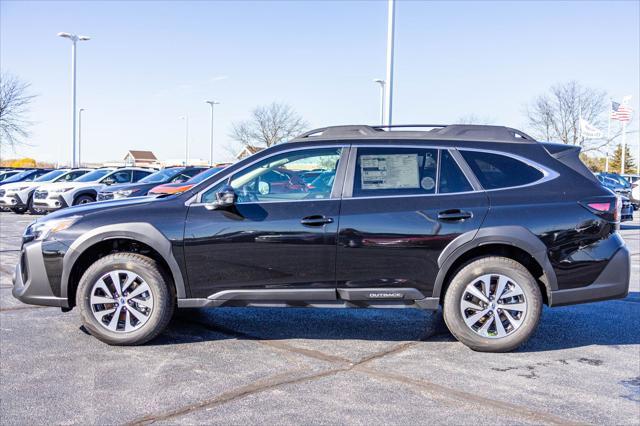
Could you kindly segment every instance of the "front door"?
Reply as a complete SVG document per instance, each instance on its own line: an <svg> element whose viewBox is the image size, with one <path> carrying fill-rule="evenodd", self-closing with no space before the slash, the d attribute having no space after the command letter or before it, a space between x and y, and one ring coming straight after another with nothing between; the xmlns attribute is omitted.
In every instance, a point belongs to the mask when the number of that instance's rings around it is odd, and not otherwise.
<svg viewBox="0 0 640 426"><path fill-rule="evenodd" d="M345 193L342 202L338 245L337 286L341 295L346 293L363 296L359 298L395 296L402 292L370 292L358 290L363 288L416 289L425 297L431 296L438 269L437 259L444 248L459 235L479 228L488 210L487 196L483 191L475 191L455 161L453 153L446 149L428 148L360 147L351 154L354 158L352 169L348 171L350 186L345 185Z"/></svg>
<svg viewBox="0 0 640 426"><path fill-rule="evenodd" d="M299 149L276 154L238 171L231 178L213 186L202 194L199 201L189 207L185 228L185 258L192 297L206 297L225 290L284 289L333 289L326 294L335 294L335 275L336 245L340 203L340 188L334 188L335 176L340 166L345 167L341 158L348 151L340 147L324 147ZM224 210L208 210L206 204L215 201L215 195L228 181L238 196L235 206ZM305 182L305 174L312 173L334 176L323 184L311 185Z"/></svg>

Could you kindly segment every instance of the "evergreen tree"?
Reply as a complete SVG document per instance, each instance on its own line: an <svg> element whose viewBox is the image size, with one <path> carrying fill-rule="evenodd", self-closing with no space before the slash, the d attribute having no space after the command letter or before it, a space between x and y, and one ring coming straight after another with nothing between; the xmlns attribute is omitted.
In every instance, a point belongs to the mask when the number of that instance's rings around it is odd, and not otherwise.
<svg viewBox="0 0 640 426"><path fill-rule="evenodd" d="M618 144L613 154L610 158L609 163L609 172L620 173L622 160L622 145ZM633 173L636 169L636 164L630 148L628 144L625 147L625 173Z"/></svg>

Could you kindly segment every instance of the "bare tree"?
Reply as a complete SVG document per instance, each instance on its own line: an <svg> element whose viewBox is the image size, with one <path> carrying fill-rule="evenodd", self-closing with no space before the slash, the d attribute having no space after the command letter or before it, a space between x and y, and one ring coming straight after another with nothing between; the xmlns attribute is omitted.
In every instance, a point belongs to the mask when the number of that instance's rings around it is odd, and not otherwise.
<svg viewBox="0 0 640 426"><path fill-rule="evenodd" d="M251 146L263 148L275 145L293 137L304 131L308 125L289 105L274 102L268 105L255 108L252 112L252 117L248 120L233 124L232 132L230 136L244 146Z"/></svg>
<svg viewBox="0 0 640 426"><path fill-rule="evenodd" d="M23 139L29 135L28 128L31 124L25 117L28 112L29 106L34 96L27 93L30 85L9 74L1 73L0 76L0 149L8 146L12 148L21 143Z"/></svg>
<svg viewBox="0 0 640 426"><path fill-rule="evenodd" d="M583 139L580 130L580 117L586 120L597 128L603 129L606 125L606 115L607 107L606 92L585 87L574 81L552 86L548 93L538 96L527 108L528 121L534 135L545 140L551 141L555 140L566 144L582 146L583 151L597 150L608 143L618 135L613 135L610 139L595 140Z"/></svg>

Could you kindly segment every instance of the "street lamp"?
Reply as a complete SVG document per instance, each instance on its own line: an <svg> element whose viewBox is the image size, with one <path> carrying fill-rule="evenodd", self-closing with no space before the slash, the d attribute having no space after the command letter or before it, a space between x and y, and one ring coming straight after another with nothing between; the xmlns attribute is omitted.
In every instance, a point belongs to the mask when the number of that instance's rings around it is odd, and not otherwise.
<svg viewBox="0 0 640 426"><path fill-rule="evenodd" d="M211 113L211 120L210 141L210 161L209 163L210 167L213 167L213 160L214 138L214 105L219 105L220 103L221 102L213 101L206 101L204 102L210 105Z"/></svg>
<svg viewBox="0 0 640 426"><path fill-rule="evenodd" d="M385 84L386 84L385 80L379 79L374 79L373 81L374 83L378 83L380 86L380 124L384 126L384 121L385 117L384 114L385 108L384 110L385 92Z"/></svg>
<svg viewBox="0 0 640 426"><path fill-rule="evenodd" d="M84 108L80 108L79 110L78 117L78 166L80 167L82 166L81 157L81 148L82 128L82 112L86 110Z"/></svg>
<svg viewBox="0 0 640 426"><path fill-rule="evenodd" d="M77 35L64 32L59 32L57 36L69 39L72 41L72 62L71 66L72 82L72 138L73 142L72 151L72 167L76 167L76 45L78 41L87 41L91 39L86 36L77 36Z"/></svg>
<svg viewBox="0 0 640 426"><path fill-rule="evenodd" d="M384 125L392 125L393 82L394 54L394 38L395 16L395 0L388 0L388 17L387 40L386 76L385 93L385 113L386 113Z"/></svg>
<svg viewBox="0 0 640 426"><path fill-rule="evenodd" d="M185 120L185 168L188 164L189 154L189 119L188 115L184 115L186 116L181 116L180 119Z"/></svg>

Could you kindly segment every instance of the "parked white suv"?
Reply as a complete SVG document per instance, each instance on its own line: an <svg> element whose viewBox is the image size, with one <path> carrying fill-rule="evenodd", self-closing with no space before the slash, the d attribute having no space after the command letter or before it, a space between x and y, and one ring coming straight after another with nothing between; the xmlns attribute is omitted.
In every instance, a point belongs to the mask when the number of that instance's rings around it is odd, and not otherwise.
<svg viewBox="0 0 640 426"><path fill-rule="evenodd" d="M35 190L43 185L55 182L68 182L74 180L92 170L93 169L59 169L51 171L39 177L32 181L24 181L12 183L4 185L0 191L0 206L9 208L15 213L21 214L27 211L33 214L36 210L33 205L33 195Z"/></svg>
<svg viewBox="0 0 640 426"><path fill-rule="evenodd" d="M33 198L33 204L35 208L51 211L74 205L85 204L96 201L97 194L103 188L108 185L135 182L153 172L153 170L130 167L125 168L102 168L94 170L86 174L71 182L49 183L38 188L35 192Z"/></svg>

